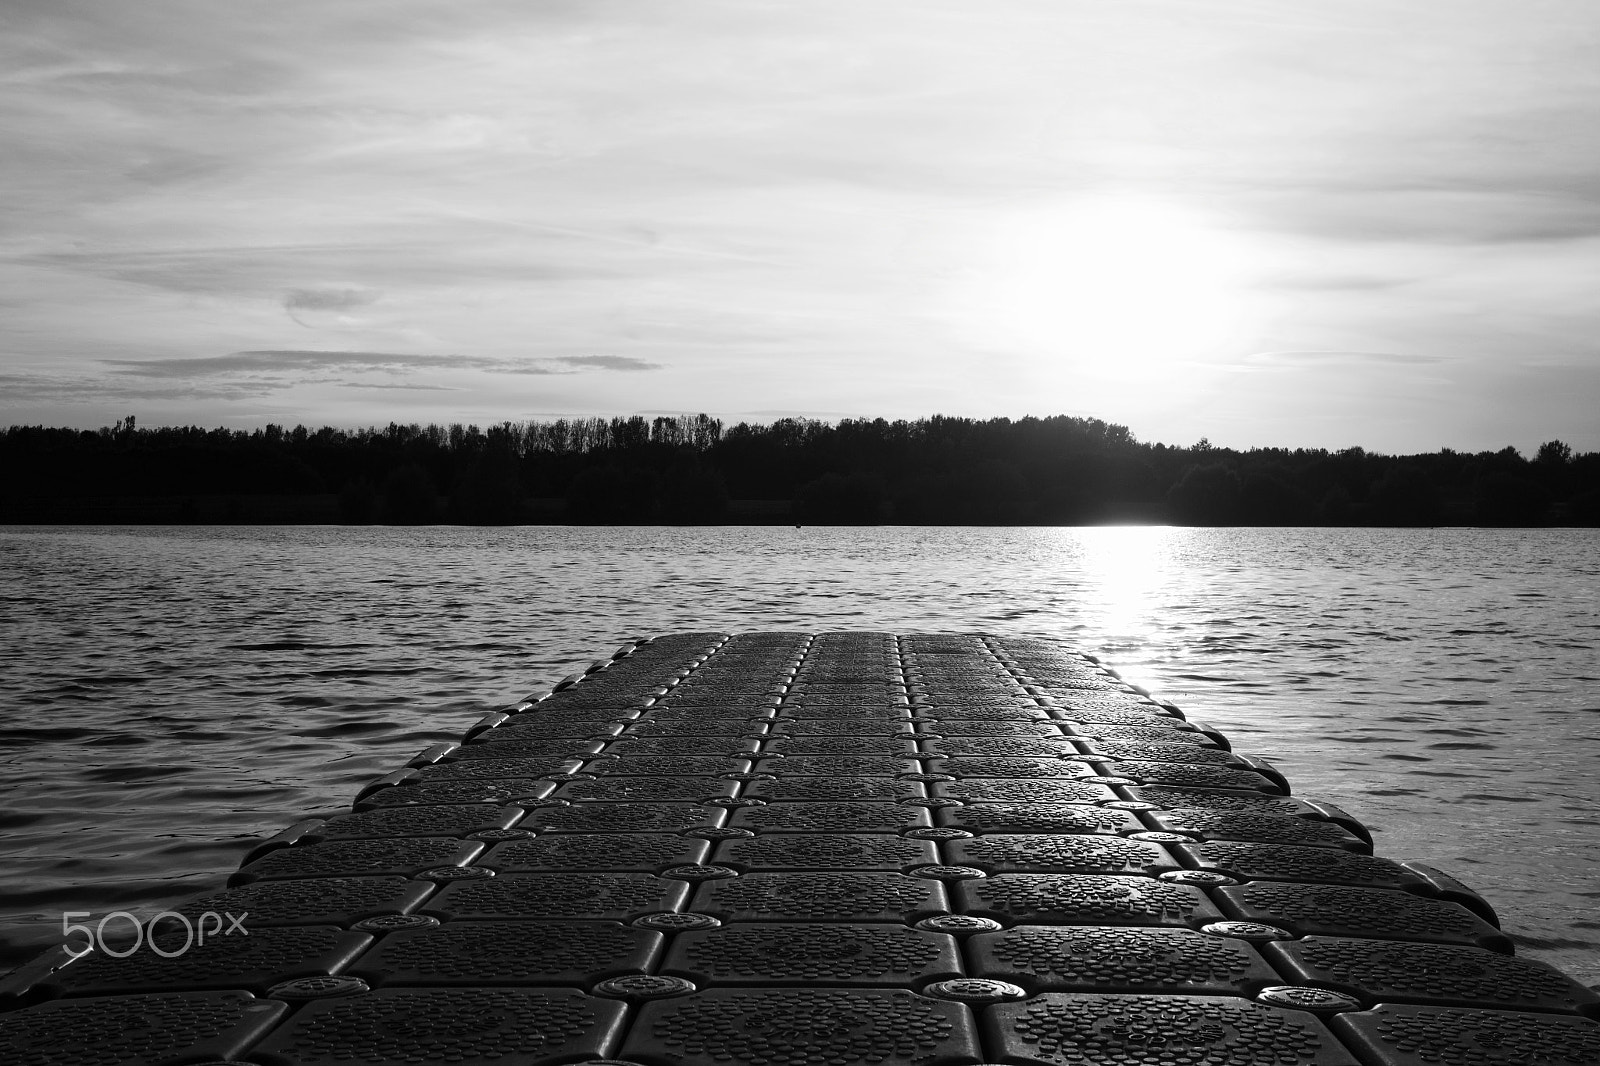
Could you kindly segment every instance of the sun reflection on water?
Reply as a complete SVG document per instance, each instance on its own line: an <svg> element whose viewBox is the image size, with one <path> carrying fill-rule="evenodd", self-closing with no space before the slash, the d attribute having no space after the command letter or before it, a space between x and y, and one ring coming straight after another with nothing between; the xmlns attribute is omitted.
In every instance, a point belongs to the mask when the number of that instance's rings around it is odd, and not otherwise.
<svg viewBox="0 0 1600 1066"><path fill-rule="evenodd" d="M1143 643L1153 638L1161 616L1161 590L1166 586L1173 561L1175 542L1182 531L1166 526L1129 525L1085 527L1076 531L1080 547L1085 601L1091 631L1097 631L1103 641L1119 643Z"/></svg>

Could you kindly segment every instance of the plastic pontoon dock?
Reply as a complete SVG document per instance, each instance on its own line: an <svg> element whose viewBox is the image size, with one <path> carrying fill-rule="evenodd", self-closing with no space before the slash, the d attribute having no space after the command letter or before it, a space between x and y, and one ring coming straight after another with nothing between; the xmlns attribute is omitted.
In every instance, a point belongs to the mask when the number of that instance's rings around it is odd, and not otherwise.
<svg viewBox="0 0 1600 1066"><path fill-rule="evenodd" d="M534 1066L611 1060L647 1066L968 1066L985 1063L1144 1066L1597 1066L1600 1056L1600 997L1550 967L1516 958L1488 903L1442 872L1373 855L1367 830L1335 806L1292 797L1281 774L1088 657L1052 640L964 634L688 633L632 643L544 696L509 706L362 791L348 814L299 824L253 849L226 887L174 907L153 943L67 958L54 951L0 983L0 1062L10 1066L254 1063L264 1066Z"/></svg>

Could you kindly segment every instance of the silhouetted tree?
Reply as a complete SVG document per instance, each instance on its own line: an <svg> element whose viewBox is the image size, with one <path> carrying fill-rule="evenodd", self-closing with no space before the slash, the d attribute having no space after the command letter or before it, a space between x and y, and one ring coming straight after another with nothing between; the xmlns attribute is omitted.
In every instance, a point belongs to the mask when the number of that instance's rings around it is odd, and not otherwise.
<svg viewBox="0 0 1600 1066"><path fill-rule="evenodd" d="M436 489L427 472L419 465L412 463L394 469L385 480L382 491L381 514L384 523L394 525L428 524L438 520L441 510Z"/></svg>
<svg viewBox="0 0 1600 1066"><path fill-rule="evenodd" d="M1168 491L1168 504L1172 515L1179 523L1198 525L1223 525L1235 520L1241 485L1238 474L1222 462L1191 466L1179 482Z"/></svg>
<svg viewBox="0 0 1600 1066"><path fill-rule="evenodd" d="M882 478L868 473L839 474L828 473L802 487L795 500L794 517L799 521L816 524L879 524L887 518L887 494Z"/></svg>

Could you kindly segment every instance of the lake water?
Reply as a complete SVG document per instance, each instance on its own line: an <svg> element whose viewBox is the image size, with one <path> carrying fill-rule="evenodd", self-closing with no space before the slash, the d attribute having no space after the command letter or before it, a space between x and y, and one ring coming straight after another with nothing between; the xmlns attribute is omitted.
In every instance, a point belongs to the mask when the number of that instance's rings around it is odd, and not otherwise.
<svg viewBox="0 0 1600 1066"><path fill-rule="evenodd" d="M0 971L59 939L62 911L154 910L222 880L253 839L349 803L357 788L436 740L452 739L485 711L541 689L629 638L677 630L836 629L955 630L1064 636L1227 734L1237 750L1276 761L1300 795L1337 802L1373 829L1379 855L1432 863L1479 889L1498 909L1521 954L1551 961L1588 984L1600 984L1600 653L1600 530L1444 530L621 528L0 528Z"/></svg>

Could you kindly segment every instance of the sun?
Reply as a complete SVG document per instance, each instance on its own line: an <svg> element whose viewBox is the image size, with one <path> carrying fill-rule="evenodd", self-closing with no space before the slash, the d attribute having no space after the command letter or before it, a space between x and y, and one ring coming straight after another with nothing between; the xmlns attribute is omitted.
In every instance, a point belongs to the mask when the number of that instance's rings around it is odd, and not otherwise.
<svg viewBox="0 0 1600 1066"><path fill-rule="evenodd" d="M1139 381L1159 374L1171 364L1213 352L1237 334L1247 311L1241 281L1243 250L1234 237L1195 214L1167 203L1123 198L1091 200L1012 214L1000 221L989 234L987 264L977 280L981 312L988 329L1011 344L1113 377Z"/></svg>

